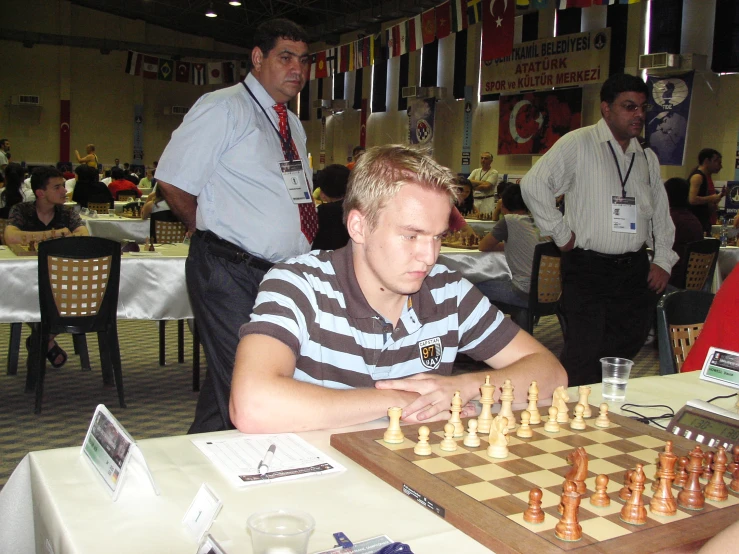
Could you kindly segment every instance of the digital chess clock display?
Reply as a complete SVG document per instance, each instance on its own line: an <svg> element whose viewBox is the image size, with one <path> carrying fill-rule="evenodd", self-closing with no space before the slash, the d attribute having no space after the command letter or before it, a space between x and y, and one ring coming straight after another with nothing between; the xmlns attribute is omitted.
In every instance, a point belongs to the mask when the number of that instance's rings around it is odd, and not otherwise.
<svg viewBox="0 0 739 554"><path fill-rule="evenodd" d="M686 412L678 419L677 424L682 427L690 428L696 431L701 431L705 435L710 435L716 437L720 437L734 444L739 443L739 428L733 425L702 416L696 413Z"/></svg>
<svg viewBox="0 0 739 554"><path fill-rule="evenodd" d="M691 400L675 415L667 426L667 430L672 433L705 445L712 448L722 446L728 450L739 444L739 415L735 412L730 411L700 400Z"/></svg>

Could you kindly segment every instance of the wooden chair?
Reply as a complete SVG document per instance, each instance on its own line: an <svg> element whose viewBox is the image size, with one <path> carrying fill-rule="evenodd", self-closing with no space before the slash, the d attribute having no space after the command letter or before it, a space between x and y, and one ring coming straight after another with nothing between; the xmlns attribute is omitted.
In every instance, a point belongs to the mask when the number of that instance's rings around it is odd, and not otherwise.
<svg viewBox="0 0 739 554"><path fill-rule="evenodd" d="M87 206L88 210L94 210L98 214L109 214L110 207L108 203L88 202Z"/></svg>
<svg viewBox="0 0 739 554"><path fill-rule="evenodd" d="M688 290L701 290L706 292L710 292L717 263L720 246L720 241L717 239L708 238L686 244L685 256L687 262L684 288Z"/></svg>
<svg viewBox="0 0 739 554"><path fill-rule="evenodd" d="M39 244L38 272L39 301L41 316L41 323L31 346L32 359L27 377L26 390L36 389L35 414L41 412L46 364L46 347L50 334L71 333L82 335L89 332L96 332L99 340L101 364L104 384L116 384L120 406L125 407L121 360L117 329L117 312L120 272L121 248L118 242L97 237L68 237L62 240L45 241Z"/></svg>
<svg viewBox="0 0 739 554"><path fill-rule="evenodd" d="M150 234L154 242L159 244L166 243L181 243L184 241L186 233L186 227L182 222L176 221L170 221L156 220L152 219L151 224L151 232Z"/></svg>
<svg viewBox="0 0 739 554"><path fill-rule="evenodd" d="M714 297L712 293L703 291L691 290L680 290L664 295L657 306L657 326L660 366L660 375L677 374L701 331Z"/></svg>
<svg viewBox="0 0 739 554"><path fill-rule="evenodd" d="M118 196L117 200L123 202L132 202L137 200L137 197L134 195L122 195Z"/></svg>

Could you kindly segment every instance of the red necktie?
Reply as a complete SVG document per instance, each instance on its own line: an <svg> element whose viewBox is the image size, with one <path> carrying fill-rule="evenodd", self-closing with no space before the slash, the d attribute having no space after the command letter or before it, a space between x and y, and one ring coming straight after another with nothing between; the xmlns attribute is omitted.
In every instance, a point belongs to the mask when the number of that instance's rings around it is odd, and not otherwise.
<svg viewBox="0 0 739 554"><path fill-rule="evenodd" d="M277 104L273 106L279 117L279 132L282 138L282 142L283 154L288 161L299 160L300 158L294 143L291 138L289 127L287 110L284 104ZM315 207L312 201L311 202L298 204L300 218L301 230L309 243L312 244L317 232L318 225Z"/></svg>

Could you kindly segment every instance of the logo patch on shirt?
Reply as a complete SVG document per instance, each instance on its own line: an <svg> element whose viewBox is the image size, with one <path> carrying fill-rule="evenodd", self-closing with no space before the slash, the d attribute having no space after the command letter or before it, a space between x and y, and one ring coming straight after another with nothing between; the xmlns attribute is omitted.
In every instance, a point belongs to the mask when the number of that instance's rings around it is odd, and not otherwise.
<svg viewBox="0 0 739 554"><path fill-rule="evenodd" d="M420 359L423 366L430 370L435 370L440 366L441 356L443 350L440 337L434 337L436 338L427 339L419 343L419 347Z"/></svg>

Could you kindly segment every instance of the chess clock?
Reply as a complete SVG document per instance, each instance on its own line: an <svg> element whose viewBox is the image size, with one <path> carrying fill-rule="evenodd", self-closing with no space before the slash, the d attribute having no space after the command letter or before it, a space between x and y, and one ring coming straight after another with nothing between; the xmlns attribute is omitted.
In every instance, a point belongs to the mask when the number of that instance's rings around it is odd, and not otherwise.
<svg viewBox="0 0 739 554"><path fill-rule="evenodd" d="M690 400L684 407L680 409L667 426L667 431L705 445L712 448L722 446L729 452L739 443L739 414L721 408L700 400Z"/></svg>

